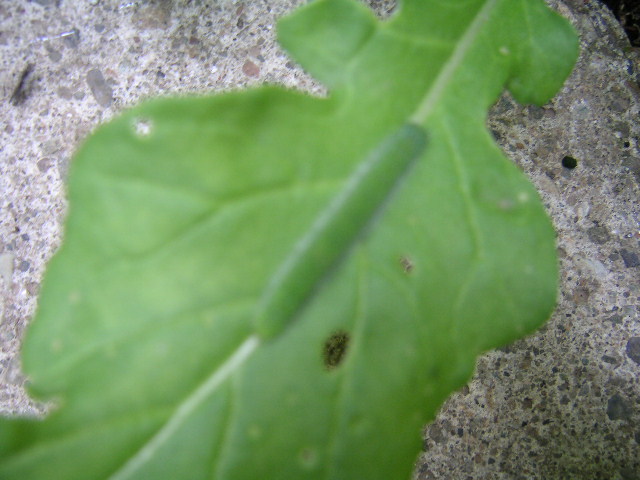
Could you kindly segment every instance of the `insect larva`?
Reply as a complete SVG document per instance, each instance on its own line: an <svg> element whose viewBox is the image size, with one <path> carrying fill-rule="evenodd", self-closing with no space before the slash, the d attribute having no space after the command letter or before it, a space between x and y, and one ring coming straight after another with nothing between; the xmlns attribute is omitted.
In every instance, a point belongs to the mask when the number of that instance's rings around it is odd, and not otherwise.
<svg viewBox="0 0 640 480"><path fill-rule="evenodd" d="M262 337L269 338L278 334L292 321L312 295L326 275L347 252L367 228L371 222L384 208L396 188L401 182L407 172L423 152L426 144L426 132L415 124L406 124L383 140L359 165L347 180L344 187L318 216L311 226L300 238L288 256L273 274L258 304L255 318L257 331Z"/></svg>

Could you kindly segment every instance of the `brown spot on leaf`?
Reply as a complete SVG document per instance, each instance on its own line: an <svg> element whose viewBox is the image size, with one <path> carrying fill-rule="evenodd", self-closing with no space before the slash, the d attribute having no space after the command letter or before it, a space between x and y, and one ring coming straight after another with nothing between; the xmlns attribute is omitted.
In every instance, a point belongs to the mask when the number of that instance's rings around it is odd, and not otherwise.
<svg viewBox="0 0 640 480"><path fill-rule="evenodd" d="M400 258L400 263L403 268L404 272L408 274L413 270L414 266L412 261L408 258L404 256Z"/></svg>
<svg viewBox="0 0 640 480"><path fill-rule="evenodd" d="M324 366L329 370L334 369L341 364L347 351L350 340L350 336L347 332L340 330L333 333L324 343L322 353Z"/></svg>

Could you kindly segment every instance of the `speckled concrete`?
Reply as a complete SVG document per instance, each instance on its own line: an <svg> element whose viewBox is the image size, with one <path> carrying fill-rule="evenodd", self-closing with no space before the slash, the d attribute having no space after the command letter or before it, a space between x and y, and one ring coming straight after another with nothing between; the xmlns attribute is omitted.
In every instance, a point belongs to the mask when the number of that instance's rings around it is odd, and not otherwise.
<svg viewBox="0 0 640 480"><path fill-rule="evenodd" d="M437 419L425 429L425 452L416 465L416 479L640 479L640 134L640 51L631 49L613 17L594 0L550 1L580 29L583 51L577 68L560 95L544 108L521 107L505 96L496 104L489 125L507 153L524 169L538 187L557 228L562 271L559 309L538 334L480 358L473 381L447 401ZM229 89L269 81L321 93L321 88L299 71L273 42L275 20L300 0L179 2L168 0L40 0L0 2L0 343L0 413L38 413L23 393L18 357L20 338L35 309L40 281L46 264L60 243L65 208L64 179L73 150L94 127L125 108L151 95ZM35 65L24 81L24 96L11 97L27 64ZM573 170L561 164L565 155L578 160ZM381 11L389 10L390 1L372 1Z"/></svg>

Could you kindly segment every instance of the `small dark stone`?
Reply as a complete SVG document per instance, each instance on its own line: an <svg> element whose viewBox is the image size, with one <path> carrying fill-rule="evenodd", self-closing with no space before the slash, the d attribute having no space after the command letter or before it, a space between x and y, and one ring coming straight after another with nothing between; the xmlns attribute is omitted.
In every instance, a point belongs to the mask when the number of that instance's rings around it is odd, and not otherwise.
<svg viewBox="0 0 640 480"><path fill-rule="evenodd" d="M606 363L614 365L618 364L618 362L616 358L608 355L603 355L602 358L602 360Z"/></svg>
<svg viewBox="0 0 640 480"><path fill-rule="evenodd" d="M637 364L640 365L640 337L631 337L628 341L626 347L626 355Z"/></svg>
<svg viewBox="0 0 640 480"><path fill-rule="evenodd" d="M606 227L600 226L595 226L590 228L587 232L589 239L595 243L601 245L606 243L610 238L609 233Z"/></svg>
<svg viewBox="0 0 640 480"><path fill-rule="evenodd" d="M37 166L40 172L45 172L51 167L53 163L51 159L46 157L41 159L37 162Z"/></svg>
<svg viewBox="0 0 640 480"><path fill-rule="evenodd" d="M529 112L533 119L539 120L543 118L544 116L545 111L543 108L535 106L530 106L529 108Z"/></svg>
<svg viewBox="0 0 640 480"><path fill-rule="evenodd" d="M620 114L626 112L629 108L631 102L629 98L617 97L612 100L609 107L612 111Z"/></svg>
<svg viewBox="0 0 640 480"><path fill-rule="evenodd" d="M18 270L20 270L22 272L27 272L30 267L30 262L24 260L20 262L20 263L18 266Z"/></svg>
<svg viewBox="0 0 640 480"><path fill-rule="evenodd" d="M622 317L619 315L612 315L612 316L606 319L605 321L609 321L610 322L614 325L619 325L623 323Z"/></svg>
<svg viewBox="0 0 640 480"><path fill-rule="evenodd" d="M435 424L431 424L428 428L428 436L437 444L441 444L447 440L445 432L439 426Z"/></svg>
<svg viewBox="0 0 640 480"><path fill-rule="evenodd" d="M260 73L260 68L254 63L250 60L246 60L242 68L243 73L244 73L248 76L254 77L258 77Z"/></svg>
<svg viewBox="0 0 640 480"><path fill-rule="evenodd" d="M588 303L590 295L590 290L584 287L579 287L574 290L572 297L574 303L579 304L584 304Z"/></svg>
<svg viewBox="0 0 640 480"><path fill-rule="evenodd" d="M492 134L494 139L499 143L503 143L503 137L501 133L497 130L493 129L491 130L491 134Z"/></svg>
<svg viewBox="0 0 640 480"><path fill-rule="evenodd" d="M99 105L106 108L110 106L113 100L113 92L111 87L107 84L100 70L96 69L92 69L87 73L86 78L87 84L88 84L95 99Z"/></svg>
<svg viewBox="0 0 640 480"><path fill-rule="evenodd" d="M614 394L608 401L607 408L607 415L610 420L630 420L632 410L627 401L623 397L618 394Z"/></svg>
<svg viewBox="0 0 640 480"><path fill-rule="evenodd" d="M628 251L629 250L621 249L620 253L622 257L626 268L636 267L640 266L640 259L636 253Z"/></svg>

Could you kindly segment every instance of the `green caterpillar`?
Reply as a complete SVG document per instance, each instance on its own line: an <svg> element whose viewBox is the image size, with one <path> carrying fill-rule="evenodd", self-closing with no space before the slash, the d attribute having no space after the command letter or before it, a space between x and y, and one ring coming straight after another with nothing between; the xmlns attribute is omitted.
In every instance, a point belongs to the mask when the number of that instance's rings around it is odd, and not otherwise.
<svg viewBox="0 0 640 480"><path fill-rule="evenodd" d="M423 152L428 139L424 129L414 124L405 124L379 144L352 173L339 193L318 216L310 228L300 239L290 254L273 274L258 304L255 320L256 329L261 338L271 338L281 332L296 316L327 273L346 252L372 220L381 210L399 182Z"/></svg>

